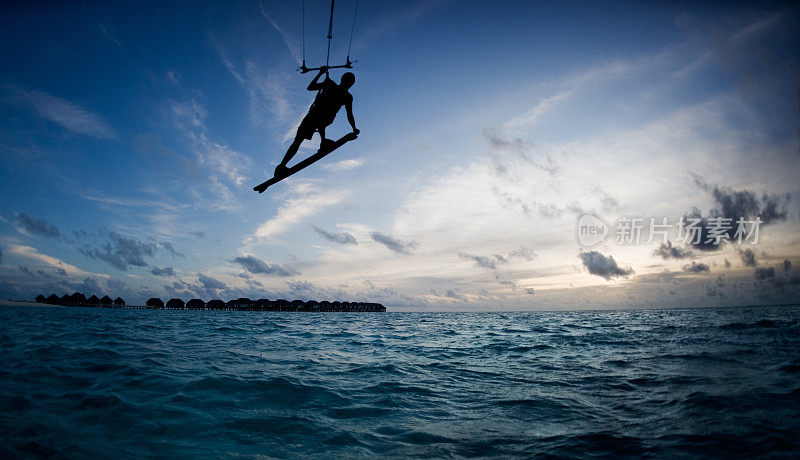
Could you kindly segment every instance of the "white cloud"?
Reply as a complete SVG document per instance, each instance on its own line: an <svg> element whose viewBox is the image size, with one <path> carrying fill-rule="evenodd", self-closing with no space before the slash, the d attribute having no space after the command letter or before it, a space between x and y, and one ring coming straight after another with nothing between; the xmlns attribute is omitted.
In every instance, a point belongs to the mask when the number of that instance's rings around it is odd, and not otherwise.
<svg viewBox="0 0 800 460"><path fill-rule="evenodd" d="M17 97L36 111L40 116L49 120L72 132L100 139L115 139L115 132L102 117L70 101L50 95L41 91L29 90L13 87L8 87Z"/></svg>
<svg viewBox="0 0 800 460"><path fill-rule="evenodd" d="M262 15L281 36L290 53L299 65L301 62L300 53L296 45L297 41L296 38L292 37L282 28L279 25L266 11L263 2L259 2L260 10Z"/></svg>
<svg viewBox="0 0 800 460"><path fill-rule="evenodd" d="M273 71L259 67L257 63L251 60L247 60L243 63L244 71L238 70L236 64L229 56L224 45L214 38L210 37L213 46L223 65L247 93L250 117L253 124L260 125L274 122L274 120L266 120L262 112L266 106L272 114L275 120L294 119L294 114L288 96L287 84L288 78L287 73Z"/></svg>
<svg viewBox="0 0 800 460"><path fill-rule="evenodd" d="M68 275L85 277L86 276L93 276L109 278L108 275L92 273L82 270L75 266L62 261L60 259L41 253L35 248L31 246L15 244L8 245L8 252L15 255L39 262L51 267L64 270Z"/></svg>
<svg viewBox="0 0 800 460"><path fill-rule="evenodd" d="M226 146L208 140L204 134L200 136L197 154L201 164L207 166L210 170L219 172L223 176L236 185L241 186L247 179L244 172L252 169L252 160L247 156L237 152Z"/></svg>
<svg viewBox="0 0 800 460"><path fill-rule="evenodd" d="M303 196L289 199L279 208L275 217L271 218L259 225L253 236L258 240L268 239L278 235L286 231L296 224L304 222L304 220L319 212L325 208L342 202L346 195L346 193L339 191L326 191L317 193L311 192L306 192Z"/></svg>
<svg viewBox="0 0 800 460"><path fill-rule="evenodd" d="M354 159L348 159L339 161L335 163L330 164L326 164L322 167L328 170L339 171L350 170L355 169L363 165L364 162L362 158L358 158Z"/></svg>

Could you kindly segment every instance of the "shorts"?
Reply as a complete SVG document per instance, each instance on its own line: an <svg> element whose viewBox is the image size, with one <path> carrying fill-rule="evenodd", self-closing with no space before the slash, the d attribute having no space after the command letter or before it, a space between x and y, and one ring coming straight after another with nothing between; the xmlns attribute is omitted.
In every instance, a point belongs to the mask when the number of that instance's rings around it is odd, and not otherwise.
<svg viewBox="0 0 800 460"><path fill-rule="evenodd" d="M298 127L298 134L302 136L302 138L309 140L313 137L314 132L318 131L325 128L333 122L333 119L328 120L329 117L323 117L316 113L309 112Z"/></svg>

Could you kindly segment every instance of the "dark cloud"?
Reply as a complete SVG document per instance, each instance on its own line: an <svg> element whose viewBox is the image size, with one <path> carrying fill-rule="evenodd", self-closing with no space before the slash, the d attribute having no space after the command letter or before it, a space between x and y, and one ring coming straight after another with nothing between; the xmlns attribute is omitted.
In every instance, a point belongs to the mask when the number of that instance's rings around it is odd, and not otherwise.
<svg viewBox="0 0 800 460"><path fill-rule="evenodd" d="M498 283L502 285L507 285L511 287L512 291L516 291L517 287L517 285L515 281L511 280L502 280Z"/></svg>
<svg viewBox="0 0 800 460"><path fill-rule="evenodd" d="M209 290L224 290L229 287L223 282L203 274L198 274L198 280L201 284L204 289Z"/></svg>
<svg viewBox="0 0 800 460"><path fill-rule="evenodd" d="M21 272L30 276L35 276L33 272L31 272L29 268L21 266L18 266L18 268Z"/></svg>
<svg viewBox="0 0 800 460"><path fill-rule="evenodd" d="M535 147L534 144L521 138L515 138L511 140L507 140L502 137L498 129L494 128L486 128L483 132L483 136L492 148L499 150L505 150L514 152L527 162L531 163L532 162L527 153Z"/></svg>
<svg viewBox="0 0 800 460"><path fill-rule="evenodd" d="M60 230L55 226L41 219L38 219L31 217L24 213L19 213L17 216L17 220L18 228L26 233L34 235L39 235L56 238L61 236Z"/></svg>
<svg viewBox="0 0 800 460"><path fill-rule="evenodd" d="M496 264L494 260L488 257L484 256L480 256L459 252L458 254L460 258L474 261L478 266L491 270L496 270L497 268Z"/></svg>
<svg viewBox="0 0 800 460"><path fill-rule="evenodd" d="M156 266L153 266L150 271L152 275L159 276L174 277L175 275L174 269L172 267L168 267L160 268Z"/></svg>
<svg viewBox="0 0 800 460"><path fill-rule="evenodd" d="M313 224L312 226L318 234L329 241L338 243L343 244L349 244L356 245L358 244L355 238L350 234L345 232L339 233L332 233L320 228Z"/></svg>
<svg viewBox="0 0 800 460"><path fill-rule="evenodd" d="M521 138L516 138L509 140L503 138L500 131L495 128L486 128L483 132L483 136L493 149L513 152L525 161L546 172L551 175L555 175L559 171L560 167L549 155L545 155L544 161L539 163L534 162L528 154L535 149L534 144ZM502 166L502 170L505 171L505 166ZM494 168L499 171L498 167Z"/></svg>
<svg viewBox="0 0 800 460"><path fill-rule="evenodd" d="M169 242L161 242L161 247L162 247L169 252L172 256L173 257L185 257L185 255L175 250L174 246Z"/></svg>
<svg viewBox="0 0 800 460"><path fill-rule="evenodd" d="M743 263L748 267L757 267L758 265L755 254L753 250L749 248L743 250L741 249L737 249Z"/></svg>
<svg viewBox="0 0 800 460"><path fill-rule="evenodd" d="M407 255L412 254L418 245L413 241L403 241L390 235L378 232L371 232L371 237L374 241L383 245L392 251L401 254Z"/></svg>
<svg viewBox="0 0 800 460"><path fill-rule="evenodd" d="M470 254L462 252L458 253L459 257L465 259L474 261L479 266L491 270L496 270L498 264L509 264L511 259L516 258L523 259L529 261L533 260L538 256L532 250L524 246L520 246L519 249L511 252L506 255L496 254L492 256L483 256Z"/></svg>
<svg viewBox="0 0 800 460"><path fill-rule="evenodd" d="M525 290L526 294L530 295L534 295L535 293L535 292L534 288L525 288Z"/></svg>
<svg viewBox="0 0 800 460"><path fill-rule="evenodd" d="M508 254L508 257L511 258L515 257L523 259L527 261L532 261L538 257L536 253L532 250L524 246L519 246L521 248Z"/></svg>
<svg viewBox="0 0 800 460"><path fill-rule="evenodd" d="M100 248L91 248L85 247L81 249L82 253L88 256L108 263L118 269L126 271L129 265L141 267L148 266L148 264L144 259L145 256L154 256L156 251L156 244L151 242L145 242L139 241L133 238L127 238L120 235L115 232L111 231L107 233L110 241Z"/></svg>
<svg viewBox="0 0 800 460"><path fill-rule="evenodd" d="M303 293L313 292L317 290L316 286L314 284L307 281L288 281L287 284L291 292L305 292Z"/></svg>
<svg viewBox="0 0 800 460"><path fill-rule="evenodd" d="M700 211L696 208L684 216L684 220L698 219L698 223L694 226L699 229L700 237L699 242L692 241L691 245L697 250L708 251L719 249L721 245L716 245L709 241L709 219L715 219L720 218L731 219L729 229L725 229L721 232L731 241L735 241L739 220L750 221L760 218L762 226L786 220L787 216L786 208L789 201L789 196L780 197L764 193L760 199L755 193L747 190L736 191L726 187L713 186L707 183L698 175L692 174L695 184L710 195L714 202L714 206L705 217L701 215Z"/></svg>
<svg viewBox="0 0 800 460"><path fill-rule="evenodd" d="M761 267L755 269L754 273L754 277L758 280L762 280L775 277L775 267Z"/></svg>
<svg viewBox="0 0 800 460"><path fill-rule="evenodd" d="M234 258L232 262L239 264L248 272L252 274L262 274L280 276L292 276L297 275L300 273L290 267L267 263L251 255L239 256Z"/></svg>
<svg viewBox="0 0 800 460"><path fill-rule="evenodd" d="M691 273L697 273L710 272L710 265L703 263L699 263L692 261L691 264L687 264L683 266L683 271Z"/></svg>
<svg viewBox="0 0 800 460"><path fill-rule="evenodd" d="M608 193L600 186L597 186L591 190L591 191L599 196L600 201L601 205L605 211L611 212L615 211L619 211L622 207L618 199L617 199Z"/></svg>
<svg viewBox="0 0 800 460"><path fill-rule="evenodd" d="M101 298L105 294L106 290L100 285L99 280L93 277L86 277L82 283L70 283L72 290L82 293L88 297L92 295L96 295Z"/></svg>
<svg viewBox="0 0 800 460"><path fill-rule="evenodd" d="M683 259L690 258L694 256L694 252L690 250L683 247L674 246L670 240L666 242L661 244L653 253L654 256L659 256L666 260L669 259Z"/></svg>
<svg viewBox="0 0 800 460"><path fill-rule="evenodd" d="M611 255L605 256L597 251L587 251L579 254L584 266L588 269L590 274L600 276L606 280L610 280L615 277L628 277L634 273L632 268L620 268L617 263Z"/></svg>
<svg viewBox="0 0 800 460"><path fill-rule="evenodd" d="M189 233L190 235L195 237L199 239L205 239L206 237L206 233L203 231L194 231Z"/></svg>

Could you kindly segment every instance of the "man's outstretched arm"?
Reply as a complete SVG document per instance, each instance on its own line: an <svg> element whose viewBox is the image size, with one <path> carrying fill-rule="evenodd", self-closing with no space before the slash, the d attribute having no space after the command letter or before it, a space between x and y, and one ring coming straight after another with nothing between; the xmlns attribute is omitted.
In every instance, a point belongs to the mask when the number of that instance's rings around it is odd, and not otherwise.
<svg viewBox="0 0 800 460"><path fill-rule="evenodd" d="M356 135L360 133L360 132L356 127L356 126L352 110L352 99L345 104L345 105L347 116L348 121L352 127L353 131Z"/></svg>
<svg viewBox="0 0 800 460"><path fill-rule="evenodd" d="M320 71L314 78L308 86L306 90L313 91L322 89L323 87L322 83L318 83L319 78L325 73L327 72L327 68L324 66L320 67ZM327 74L326 79L327 81Z"/></svg>

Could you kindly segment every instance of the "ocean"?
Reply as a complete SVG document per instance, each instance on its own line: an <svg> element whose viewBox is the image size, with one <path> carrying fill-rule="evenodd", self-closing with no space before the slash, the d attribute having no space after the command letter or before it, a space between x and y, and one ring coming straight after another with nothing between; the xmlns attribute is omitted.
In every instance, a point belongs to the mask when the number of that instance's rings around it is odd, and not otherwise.
<svg viewBox="0 0 800 460"><path fill-rule="evenodd" d="M800 306L705 309L486 313L294 313L115 309L8 306L0 310L0 458L33 457L281 457L544 457L653 458L784 457L800 456Z"/></svg>

